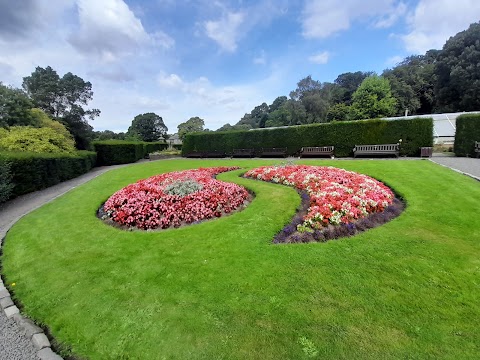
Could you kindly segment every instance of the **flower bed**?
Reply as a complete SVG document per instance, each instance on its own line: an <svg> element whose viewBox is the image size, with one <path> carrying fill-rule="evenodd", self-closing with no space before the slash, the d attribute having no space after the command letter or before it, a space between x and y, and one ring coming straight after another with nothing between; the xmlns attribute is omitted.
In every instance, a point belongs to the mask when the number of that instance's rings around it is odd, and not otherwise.
<svg viewBox="0 0 480 360"><path fill-rule="evenodd" d="M203 168L163 174L141 180L122 189L111 196L105 203L103 207L104 216L118 224L141 229L148 229L178 227L182 225L222 216L231 212L245 205L249 195L245 188L235 184L222 182L213 178L220 173L237 169L239 167L217 167L215 168Z"/></svg>
<svg viewBox="0 0 480 360"><path fill-rule="evenodd" d="M333 225L349 224L374 213L380 213L393 203L395 197L392 191L382 183L368 176L339 168L299 165L292 165L288 166L271 166L261 167L248 171L244 176L250 178L277 183L294 187L308 195L309 199L305 214L300 221L293 222L297 231L312 233L317 230L321 230ZM346 229L354 230L352 226L347 226ZM296 229L290 229L289 235Z"/></svg>

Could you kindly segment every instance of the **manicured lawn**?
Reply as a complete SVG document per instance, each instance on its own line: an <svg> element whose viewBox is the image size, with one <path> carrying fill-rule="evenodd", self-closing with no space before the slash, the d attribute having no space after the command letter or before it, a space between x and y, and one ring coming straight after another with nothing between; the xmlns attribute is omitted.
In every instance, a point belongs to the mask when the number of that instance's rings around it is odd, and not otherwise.
<svg viewBox="0 0 480 360"><path fill-rule="evenodd" d="M23 218L8 232L2 257L3 273L7 283L15 282L15 295L24 307L23 311L38 322L47 325L66 351L88 359L386 359L410 358L478 359L480 355L480 228L479 223L480 183L427 161L315 161L301 161L306 164L331 165L367 174L385 182L407 200L407 210L389 223L352 238L324 243L272 245L271 239L293 215L300 200L293 188L240 178L241 171L221 174L218 179L239 183L255 191L256 197L246 210L227 217L188 227L158 232L126 232L107 226L95 217L96 208L115 191L132 182L158 173L205 166L239 165L245 168L281 162L254 160L219 160L213 161L169 160L134 165L107 173L59 198Z"/></svg>

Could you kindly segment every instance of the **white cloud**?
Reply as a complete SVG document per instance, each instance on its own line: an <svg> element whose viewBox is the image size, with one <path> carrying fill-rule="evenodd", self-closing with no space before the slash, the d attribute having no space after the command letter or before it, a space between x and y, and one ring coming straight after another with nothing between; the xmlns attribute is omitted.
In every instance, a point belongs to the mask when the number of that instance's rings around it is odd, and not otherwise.
<svg viewBox="0 0 480 360"><path fill-rule="evenodd" d="M167 49L173 46L174 42L170 37L161 31L151 34L146 32L141 22L129 8L127 4L121 0L104 0L100 2L96 0L77 0L78 14L79 18L80 28L70 35L69 41L78 51L88 54L95 54L105 61L111 61L116 60L119 56L131 54L138 50L143 45L153 45Z"/></svg>
<svg viewBox="0 0 480 360"><path fill-rule="evenodd" d="M349 29L352 22L356 20L373 22L373 25L384 27L387 25L391 26L399 18L398 12L404 10L403 6L395 0L373 0L367 1L349 0L345 0L340 3L335 0L307 0L302 13L302 17L303 35L307 38L326 38L340 31Z"/></svg>
<svg viewBox="0 0 480 360"><path fill-rule="evenodd" d="M208 21L204 23L206 35L213 40L224 50L228 52L234 52L237 47L237 42L241 34L240 31L240 25L244 22L245 14L241 12L233 13L235 12L228 12L222 16L220 20L214 21Z"/></svg>
<svg viewBox="0 0 480 360"><path fill-rule="evenodd" d="M414 11L408 17L408 22L410 30L408 34L401 36L407 50L417 54L422 54L431 49L441 49L448 38L463 30L467 29L470 24L479 21L480 17L480 2L477 0L420 0Z"/></svg>
<svg viewBox="0 0 480 360"><path fill-rule="evenodd" d="M407 10L407 6L405 3L401 2L390 12L386 14L379 20L374 24L374 27L379 28L388 28L392 26L402 17L406 14Z"/></svg>
<svg viewBox="0 0 480 360"><path fill-rule="evenodd" d="M326 64L329 60L331 55L328 51L325 51L318 53L309 57L308 60L313 63L320 64Z"/></svg>
<svg viewBox="0 0 480 360"><path fill-rule="evenodd" d="M404 60L404 57L398 55L390 57L386 61L386 65L389 66L395 66Z"/></svg>
<svg viewBox="0 0 480 360"><path fill-rule="evenodd" d="M267 59L266 52L263 50L261 50L259 54L253 58L253 63L257 65L266 65L267 61Z"/></svg>

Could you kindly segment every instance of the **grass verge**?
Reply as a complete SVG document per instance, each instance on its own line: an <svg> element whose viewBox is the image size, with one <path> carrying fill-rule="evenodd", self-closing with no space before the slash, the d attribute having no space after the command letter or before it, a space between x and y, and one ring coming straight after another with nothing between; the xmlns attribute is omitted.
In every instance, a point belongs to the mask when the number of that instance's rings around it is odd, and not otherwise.
<svg viewBox="0 0 480 360"><path fill-rule="evenodd" d="M64 352L91 359L304 359L438 358L477 359L480 353L480 336L476 319L480 319L479 249L478 205L480 201L480 183L427 161L304 161L300 163L336 166L373 176L389 185L407 201L407 209L400 217L387 224L354 237L326 243L271 245L272 238L293 215L301 200L293 188L239 178L239 171L219 175L219 179L239 183L256 192L256 197L247 209L231 216L188 227L160 232L127 232L104 225L95 215L97 209L113 192L134 181L159 173L203 166L238 165L245 168L280 162L257 160L171 160L134 165L107 173L74 190L24 217L8 232L2 256L3 274L7 284L16 283L14 291L26 314L47 327L64 348Z"/></svg>

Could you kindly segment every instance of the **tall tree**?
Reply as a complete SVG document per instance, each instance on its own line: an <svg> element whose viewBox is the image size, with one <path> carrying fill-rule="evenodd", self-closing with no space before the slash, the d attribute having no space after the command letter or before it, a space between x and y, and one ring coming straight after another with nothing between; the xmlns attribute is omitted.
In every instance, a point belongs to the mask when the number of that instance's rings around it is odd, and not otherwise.
<svg viewBox="0 0 480 360"><path fill-rule="evenodd" d="M185 122L182 123L177 126L179 138L183 141L187 133L198 132L203 131L204 129L204 124L205 126L204 120L199 117L191 117L190 119Z"/></svg>
<svg viewBox="0 0 480 360"><path fill-rule="evenodd" d="M137 115L133 120L131 125L128 130L127 135L138 135L141 140L149 142L158 141L164 138L167 133L168 129L164 123L162 117L154 113L146 113Z"/></svg>
<svg viewBox="0 0 480 360"><path fill-rule="evenodd" d="M430 50L424 55L420 55L410 56L406 58L394 68L385 70L382 75L390 81L392 94L397 100L396 115L402 115L407 109L410 114L418 114L431 113L434 105L434 87L436 78L434 72L435 64L439 51L435 50Z"/></svg>
<svg viewBox="0 0 480 360"><path fill-rule="evenodd" d="M5 86L0 81L0 127L36 125L35 120L31 115L30 110L33 106L33 104L22 90Z"/></svg>
<svg viewBox="0 0 480 360"><path fill-rule="evenodd" d="M335 80L334 82L337 86L336 92L334 100L335 103L345 103L346 105L350 105L352 100L352 95L358 88L365 78L366 78L375 74L372 72L364 72L359 71L355 72L349 72L340 74Z"/></svg>
<svg viewBox="0 0 480 360"><path fill-rule="evenodd" d="M92 84L69 72L65 74L62 78L49 65L45 69L41 67L37 67L31 75L23 78L23 87L35 106L43 110L52 117L60 120L64 123L75 138L77 147L81 149L87 148L89 142L93 136L93 129L88 123L88 119L92 120L101 113L99 109L86 109L85 107L93 97Z"/></svg>
<svg viewBox="0 0 480 360"><path fill-rule="evenodd" d="M353 101L351 107L350 107L352 119L368 119L389 116L393 115L395 113L396 101L392 96L389 81L382 77L374 75L366 78L352 96Z"/></svg>
<svg viewBox="0 0 480 360"><path fill-rule="evenodd" d="M436 110L443 111L468 111L480 109L480 22L471 24L467 30L460 32L451 38L445 43L436 63L435 70L437 81L435 88L436 96Z"/></svg>

